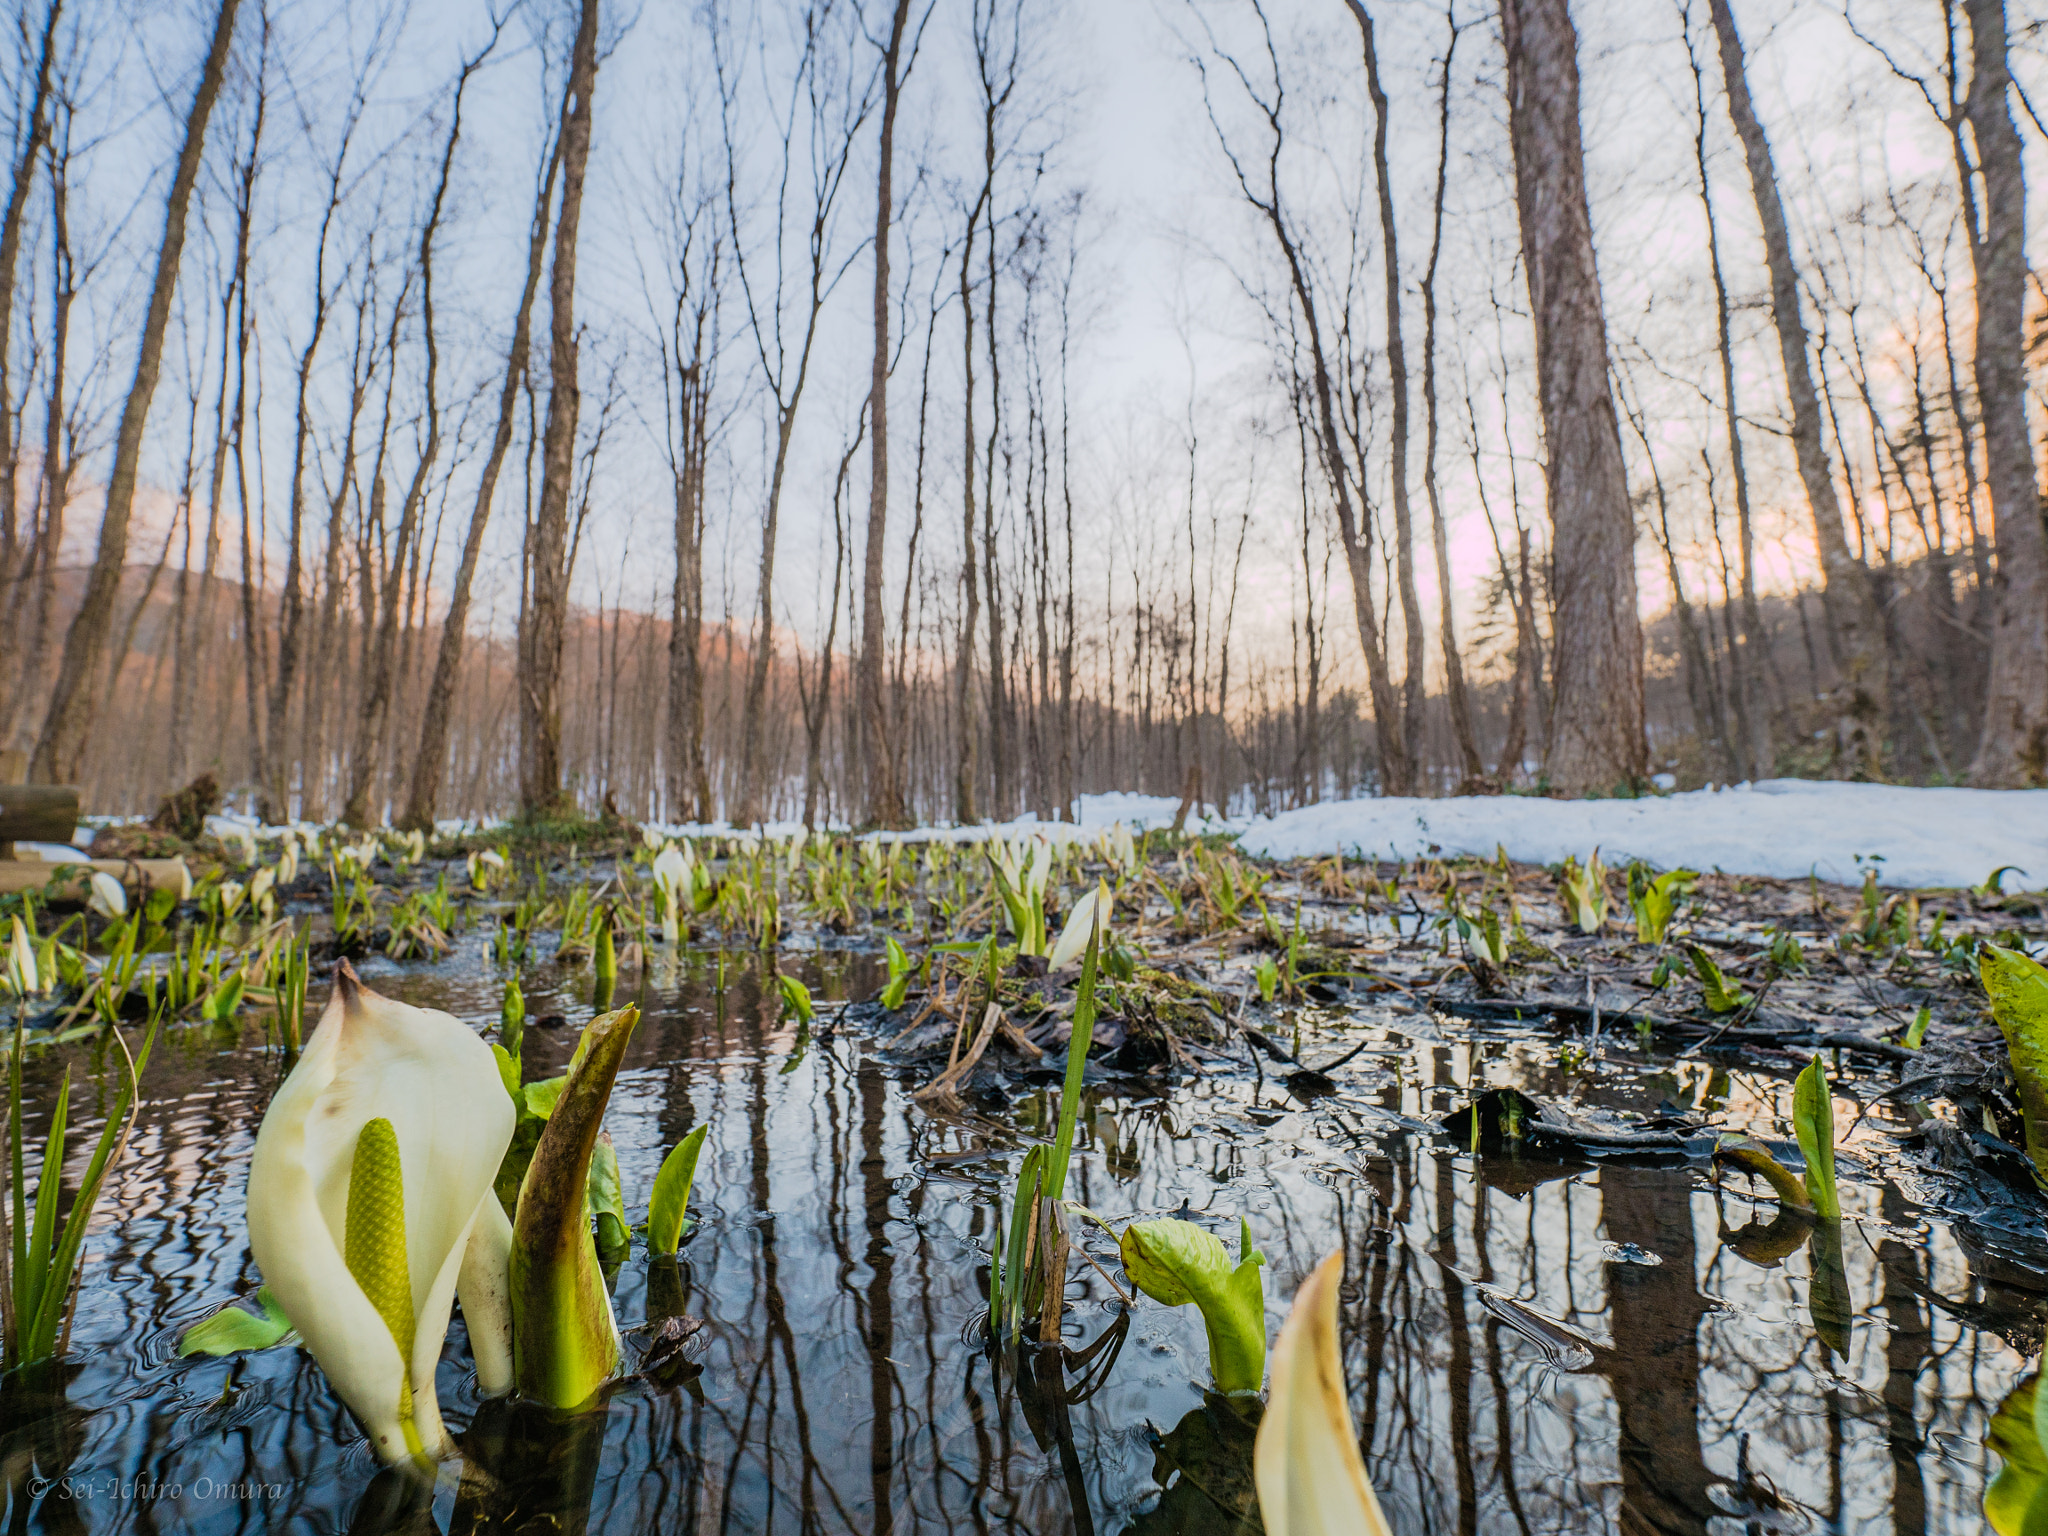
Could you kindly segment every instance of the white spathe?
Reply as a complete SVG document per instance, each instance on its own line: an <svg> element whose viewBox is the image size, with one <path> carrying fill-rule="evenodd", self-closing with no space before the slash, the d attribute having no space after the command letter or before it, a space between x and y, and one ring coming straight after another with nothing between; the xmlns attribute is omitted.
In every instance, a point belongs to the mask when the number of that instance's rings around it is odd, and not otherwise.
<svg viewBox="0 0 2048 1536"><path fill-rule="evenodd" d="M1388 1536L1389 1528L1367 1477L1350 1411L1338 1335L1338 1294L1344 1274L1341 1249L1321 1262L1300 1288L1273 1351L1269 1399L1254 1442L1254 1474L1261 1516L1268 1536Z"/></svg>
<svg viewBox="0 0 2048 1536"><path fill-rule="evenodd" d="M488 1044L453 1016L389 1000L366 989L343 961L331 1000L299 1060L271 1102L256 1141L246 1196L250 1245L265 1282L340 1396L366 1424L379 1456L398 1463L410 1455L401 1405L408 1379L416 1440L427 1455L438 1458L454 1450L438 1413L434 1378L459 1282L481 1386L495 1395L512 1385L507 1278L511 1232L492 1187L516 1117ZM399 1148L415 1337L412 1360L402 1361L392 1333L345 1264L347 1196L357 1141L367 1121L390 1120Z"/></svg>
<svg viewBox="0 0 2048 1536"><path fill-rule="evenodd" d="M1048 970L1055 971L1084 958L1090 939L1098 931L1098 920L1102 931L1107 932L1109 912L1104 903L1107 893L1099 881L1076 901L1048 958Z"/></svg>
<svg viewBox="0 0 2048 1536"><path fill-rule="evenodd" d="M665 942L672 946L679 942L681 894L689 878L689 858L674 842L668 842L653 861L651 872L658 896Z"/></svg>

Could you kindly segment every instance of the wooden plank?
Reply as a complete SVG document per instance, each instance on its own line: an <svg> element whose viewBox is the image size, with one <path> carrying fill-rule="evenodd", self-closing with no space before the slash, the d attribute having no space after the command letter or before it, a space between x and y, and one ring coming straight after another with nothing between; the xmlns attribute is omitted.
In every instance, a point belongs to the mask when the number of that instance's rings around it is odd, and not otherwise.
<svg viewBox="0 0 2048 1536"><path fill-rule="evenodd" d="M0 785L26 784L29 761L29 753L20 749L0 749Z"/></svg>
<svg viewBox="0 0 2048 1536"><path fill-rule="evenodd" d="M45 842L70 844L77 825L80 794L75 787L40 785L0 785L0 842Z"/></svg>
<svg viewBox="0 0 2048 1536"><path fill-rule="evenodd" d="M158 889L182 890L189 876L182 859L114 860L74 861L66 863L47 862L38 858L0 862L0 894L14 894L28 890L40 891L52 876L65 870L87 867L122 881L133 899L139 894Z"/></svg>

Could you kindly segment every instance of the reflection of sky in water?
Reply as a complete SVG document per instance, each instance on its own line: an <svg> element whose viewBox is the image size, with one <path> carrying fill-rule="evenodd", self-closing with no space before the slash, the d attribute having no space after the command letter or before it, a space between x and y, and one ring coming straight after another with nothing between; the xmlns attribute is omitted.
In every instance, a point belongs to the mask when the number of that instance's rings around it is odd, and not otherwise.
<svg viewBox="0 0 2048 1536"><path fill-rule="evenodd" d="M1384 1501L1397 1531L1971 1530L1995 1458L1981 1448L1991 1412L2029 1366L2006 1337L2039 1337L2039 1278L1966 1247L1891 1184L1848 1184L1840 1265L1856 1311L1845 1358L1831 1359L1812 1322L1809 1249L1753 1264L1718 1236L1776 1212L1679 1164L1568 1169L1487 1163L1400 1124L1442 1115L1472 1082L1559 1094L1555 1042L1382 1013L1334 1097L1302 1105L1274 1079L1209 1074L1158 1098L1134 1083L1100 1094L1084 1115L1071 1195L1109 1219L1178 1211L1231 1224L1243 1214L1268 1261L1269 1328L1314 1262L1342 1243L1347 1377ZM683 1310L705 1320L700 1376L675 1388L630 1382L614 1395L594 1476L571 1490L591 1529L622 1531L1166 1531L1155 1517L1154 1440L1200 1408L1205 1363L1199 1318L1141 1302L1102 1385L1064 1415L1023 1401L974 1344L992 1191L1008 1192L1021 1127L1050 1126L1056 1089L1028 1087L1010 1109L934 1118L847 1032L830 1039L831 999L874 990L863 959L818 958L820 1040L786 1073L792 1040L737 957L721 1015L704 965L661 973L609 1120L636 1211L667 1146L709 1120L682 1272ZM176 1331L253 1285L240 1220L246 1160L276 1061L193 1031L166 1039L150 1069L153 1096L90 1247L70 1402L91 1412L41 1449L38 1462L192 1488L203 1478L283 1484L279 1497L246 1507L194 1498L39 1505L50 1529L347 1530L387 1488L316 1368L292 1351L200 1365L172 1360ZM1582 1101L1616 1108L1726 1101L1729 1122L1788 1137L1789 1083L1686 1059L1634 1076L1629 1038ZM483 1021L495 1016L498 982L475 965L436 972L366 966L370 984ZM551 992L543 970L529 984L528 1075L560 1070L574 1033L533 1021L588 1016L587 980ZM1108 1284L1077 1263L1065 1335L1078 1351L1115 1323ZM644 1319L660 1279L636 1253L618 1280L621 1322ZM441 1396L458 1432L477 1411L460 1346L450 1346ZM560 1472L538 1465L494 1507L533 1513ZM1306 1059L1327 1059L1359 1032L1326 1019L1311 1026ZM468 1528L451 1471L432 1504L438 1529ZM1848 1150L1877 1159L1886 1139L1866 1124ZM1112 1242L1092 1228L1081 1239L1114 1273ZM32 1096L47 1104L55 1064L37 1064ZM1591 1344L1591 1364L1564 1370L1575 1334ZM1610 1261L1628 1243L1661 1264Z"/></svg>

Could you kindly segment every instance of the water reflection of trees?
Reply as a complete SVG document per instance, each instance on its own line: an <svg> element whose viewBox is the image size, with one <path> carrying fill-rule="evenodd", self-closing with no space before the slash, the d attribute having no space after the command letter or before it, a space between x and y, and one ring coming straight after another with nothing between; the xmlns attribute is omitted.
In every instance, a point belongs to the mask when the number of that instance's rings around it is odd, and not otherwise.
<svg viewBox="0 0 2048 1536"><path fill-rule="evenodd" d="M2025 1368L2006 1337L2038 1336L2038 1299L2012 1289L1995 1260L1924 1217L1899 1187L1850 1187L1841 1269L1857 1313L1839 1357L1814 1332L1811 1247L1738 1243L1733 1234L1774 1212L1683 1167L1484 1164L1411 1126L1443 1111L1476 1077L1556 1092L1554 1054L1515 1041L1420 1044L1358 1092L1303 1105L1276 1082L1213 1077L1164 1093L1105 1092L1084 1116L1074 1195L1105 1214L1247 1215L1267 1260L1270 1324L1317 1259L1343 1245L1346 1365L1373 1475L1397 1529L1453 1532L1736 1530L1778 1498L1813 1507L1845 1528L1919 1532L1969 1526L1986 1476L1979 1447L1993 1410ZM583 1498L588 1529L692 1532L1146 1532L1170 1528L1184 1506L1228 1511L1233 1423L1205 1396L1200 1322L1147 1305L1121 1326L1100 1278L1078 1266L1065 1355L994 1361L978 1340L990 1203L1051 1101L971 1103L950 1120L928 1116L855 1031L825 1029L790 1072L772 993L739 967L720 998L703 968L651 1001L612 1119L629 1186L645 1189L663 1151L699 1122L711 1127L681 1266L656 1278L636 1259L620 1275L621 1320L681 1308L704 1321L696 1373L615 1392ZM311 1364L286 1351L205 1368L170 1363L171 1332L252 1281L239 1229L241 1180L275 1060L214 1045L171 1060L109 1199L78 1314L77 1461L161 1483L243 1479L284 1483L282 1500L222 1529L334 1527L373 1513L348 1418ZM1760 1074L1694 1080L1687 1066L1652 1091L1766 1116L1783 1086ZM1565 1370L1543 1346L1543 1318L1592 1340L1592 1364ZM453 1357L442 1379L451 1424L477 1417L475 1394ZM497 1508L513 1526L545 1502L511 1468ZM528 1030L537 1069L567 1058L574 1032ZM136 1510L134 1529L177 1529L193 1510ZM1530 1327L1511 1326L1480 1285L1533 1309ZM1611 1263L1606 1244L1634 1244L1661 1264ZM1113 1370L1086 1352L1120 1326Z"/></svg>

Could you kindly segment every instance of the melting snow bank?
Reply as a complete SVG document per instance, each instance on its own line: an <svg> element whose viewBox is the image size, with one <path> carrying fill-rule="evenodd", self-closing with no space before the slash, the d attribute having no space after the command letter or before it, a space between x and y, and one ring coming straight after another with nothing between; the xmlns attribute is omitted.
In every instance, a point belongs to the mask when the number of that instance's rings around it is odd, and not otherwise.
<svg viewBox="0 0 2048 1536"><path fill-rule="evenodd" d="M1610 867L1637 857L1659 868L1685 867L1752 875L1861 883L1858 856L1881 859L1879 880L1886 885L1933 887L1977 884L2001 864L2028 870L2030 886L2048 885L2048 791L2005 791L1774 780L1726 789L1631 800L1554 800L1520 796L1363 799L1320 804L1241 825L1241 848L1261 856L1290 857L1334 854L1411 858L1429 853L1491 855L1501 846L1517 861L1552 863L1599 848Z"/></svg>
<svg viewBox="0 0 2048 1536"><path fill-rule="evenodd" d="M1326 856L1412 858L1434 854L1491 856L1501 847L1516 861L1550 864L1600 848L1609 867L1639 858L1654 866L1860 884L1865 861L1876 859L1882 884L1912 887L1975 886L2000 865L2020 868L2030 889L2048 888L2048 790L2004 791L1773 780L1747 785L1631 800L1558 800L1529 797L1369 798L1322 803L1267 818L1189 816L1186 831L1236 834L1245 853L1266 857ZM1180 805L1176 798L1123 792L1080 797L1078 822L1042 822L1031 815L1007 822L876 834L881 839L975 841L996 837L1093 838L1118 822L1136 832L1170 826ZM216 834L273 836L282 831L239 816L215 816L207 824ZM727 824L651 824L649 829L666 836L747 835ZM753 828L754 833L784 838L804 832L799 822ZM489 831L497 823L441 822L441 833ZM71 850L51 847L43 857L77 857Z"/></svg>

